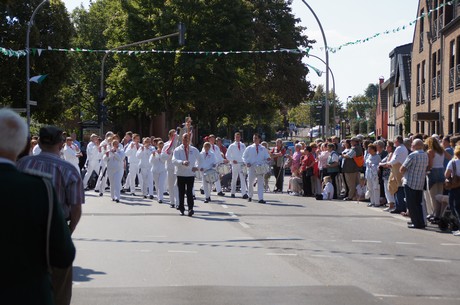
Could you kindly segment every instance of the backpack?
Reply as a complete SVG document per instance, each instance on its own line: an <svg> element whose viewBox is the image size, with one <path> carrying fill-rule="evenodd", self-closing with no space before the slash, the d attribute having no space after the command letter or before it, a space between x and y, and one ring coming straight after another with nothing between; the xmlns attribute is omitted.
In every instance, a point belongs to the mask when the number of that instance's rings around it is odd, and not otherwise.
<svg viewBox="0 0 460 305"><path fill-rule="evenodd" d="M360 155L362 156L354 156L353 159L358 167L362 167L364 164L364 155Z"/></svg>

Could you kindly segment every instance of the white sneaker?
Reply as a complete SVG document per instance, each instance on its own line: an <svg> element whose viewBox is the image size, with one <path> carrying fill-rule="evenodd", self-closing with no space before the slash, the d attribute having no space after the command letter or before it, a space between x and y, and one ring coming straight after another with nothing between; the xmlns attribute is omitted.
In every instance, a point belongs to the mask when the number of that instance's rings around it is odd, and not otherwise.
<svg viewBox="0 0 460 305"><path fill-rule="evenodd" d="M455 236L460 236L460 230L456 230L458 231L454 231L453 234Z"/></svg>

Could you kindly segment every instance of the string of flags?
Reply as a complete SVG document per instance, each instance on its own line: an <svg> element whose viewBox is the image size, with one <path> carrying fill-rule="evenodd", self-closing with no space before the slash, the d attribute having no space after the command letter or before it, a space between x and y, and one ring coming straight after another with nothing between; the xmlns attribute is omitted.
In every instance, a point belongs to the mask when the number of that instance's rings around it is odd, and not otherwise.
<svg viewBox="0 0 460 305"><path fill-rule="evenodd" d="M283 53L307 54L311 49L309 48L305 50L293 49L258 50L250 51L196 51L174 50L145 50L141 51L135 50L96 50L81 48L72 48L68 49L47 47L47 49L35 48L31 48L30 51L32 55L38 54L40 56L43 51L66 52L78 52L101 53L127 54L129 55L152 54L175 54L198 55L219 55L217 56L236 54L260 54ZM426 17L448 5L453 5L454 1L447 1L449 2L442 3L437 7L430 10L422 14L408 24L390 30L386 30L363 39L359 39L351 42L347 42L336 47L328 47L328 49L331 53L335 53L346 47L369 42L369 41L381 36L396 33L415 25L420 20ZM14 50L0 47L0 54L10 57L15 57L19 58L27 55L27 50ZM318 49L324 50L324 46Z"/></svg>

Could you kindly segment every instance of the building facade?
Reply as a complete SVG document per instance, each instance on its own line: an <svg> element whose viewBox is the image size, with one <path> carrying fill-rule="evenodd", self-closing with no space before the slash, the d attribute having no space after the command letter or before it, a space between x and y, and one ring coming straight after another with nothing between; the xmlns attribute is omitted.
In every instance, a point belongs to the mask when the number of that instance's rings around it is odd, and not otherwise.
<svg viewBox="0 0 460 305"><path fill-rule="evenodd" d="M414 30L411 69L411 94L412 98L411 107L411 132L429 134L452 134L460 132L460 4L458 0L453 1L439 0L420 0L417 12L419 19Z"/></svg>

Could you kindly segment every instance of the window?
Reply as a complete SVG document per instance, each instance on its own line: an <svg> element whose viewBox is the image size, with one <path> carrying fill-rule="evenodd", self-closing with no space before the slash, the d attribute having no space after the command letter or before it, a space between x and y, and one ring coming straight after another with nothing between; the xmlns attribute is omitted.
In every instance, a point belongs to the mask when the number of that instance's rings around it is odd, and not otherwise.
<svg viewBox="0 0 460 305"><path fill-rule="evenodd" d="M419 35L419 52L421 52L423 51L424 39L424 10L423 8L420 12L420 14L421 18L419 19L420 23L419 30L420 28Z"/></svg>
<svg viewBox="0 0 460 305"><path fill-rule="evenodd" d="M449 121L448 132L449 134L453 134L454 126L454 116L455 118L454 109L454 105L449 105Z"/></svg>

